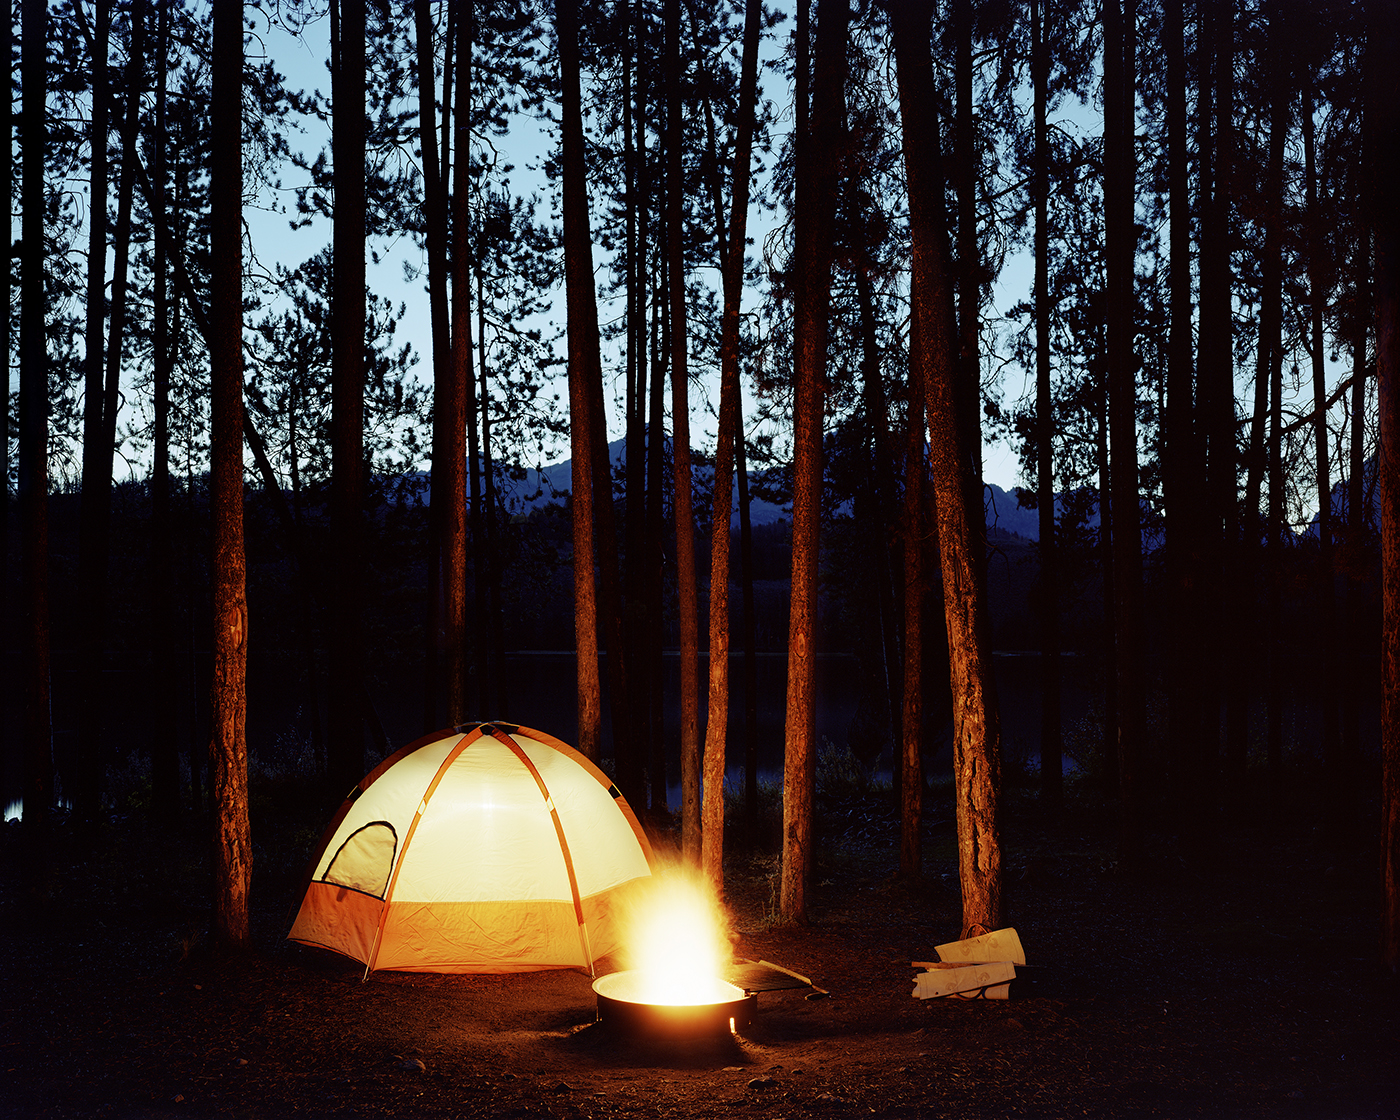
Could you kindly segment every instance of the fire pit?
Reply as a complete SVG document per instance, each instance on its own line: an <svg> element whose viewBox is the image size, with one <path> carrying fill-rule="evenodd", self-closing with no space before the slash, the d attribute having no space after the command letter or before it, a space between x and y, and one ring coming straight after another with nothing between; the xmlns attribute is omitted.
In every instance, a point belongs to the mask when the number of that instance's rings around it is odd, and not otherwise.
<svg viewBox="0 0 1400 1120"><path fill-rule="evenodd" d="M618 1034L637 1039L700 1039L725 1037L750 1022L757 995L746 995L744 990L718 978L702 981L689 979L684 996L656 994L653 977L642 970L628 970L600 977L592 984L597 997L599 1018Z"/></svg>

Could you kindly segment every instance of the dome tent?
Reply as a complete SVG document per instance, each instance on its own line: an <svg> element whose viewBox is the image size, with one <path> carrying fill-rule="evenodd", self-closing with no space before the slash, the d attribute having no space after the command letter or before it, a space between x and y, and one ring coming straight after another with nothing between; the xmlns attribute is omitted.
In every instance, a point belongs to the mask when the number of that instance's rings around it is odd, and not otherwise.
<svg viewBox="0 0 1400 1120"><path fill-rule="evenodd" d="M338 951L376 970L484 973L585 966L619 947L614 914L620 902L651 874L652 850L633 812L609 779L582 754L547 734L510 724L473 724L431 734L388 757L352 790L327 829L312 865L289 939Z"/></svg>

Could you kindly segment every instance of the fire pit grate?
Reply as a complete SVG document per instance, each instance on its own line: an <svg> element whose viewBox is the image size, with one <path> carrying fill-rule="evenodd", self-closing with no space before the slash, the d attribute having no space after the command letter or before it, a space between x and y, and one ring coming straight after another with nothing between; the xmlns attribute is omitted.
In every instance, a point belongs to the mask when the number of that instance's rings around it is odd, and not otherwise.
<svg viewBox="0 0 1400 1120"><path fill-rule="evenodd" d="M770 962L735 959L724 974L724 979L749 994L774 991L810 989L807 999L817 999L830 995L827 991L816 986L809 978Z"/></svg>

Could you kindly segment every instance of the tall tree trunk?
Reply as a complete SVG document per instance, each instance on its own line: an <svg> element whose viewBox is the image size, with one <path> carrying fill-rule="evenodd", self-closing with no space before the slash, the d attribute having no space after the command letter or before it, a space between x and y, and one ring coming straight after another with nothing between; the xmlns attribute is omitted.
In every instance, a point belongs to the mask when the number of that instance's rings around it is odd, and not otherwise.
<svg viewBox="0 0 1400 1120"><path fill-rule="evenodd" d="M1234 84L1235 46L1235 0L1217 0L1216 105L1215 185L1211 232L1202 257L1211 283L1211 297L1202 296L1203 315L1209 306L1214 322L1207 339L1211 346L1209 468L1213 524L1220 525L1222 548L1218 642L1220 673L1225 702L1224 799L1233 805L1244 792L1247 772L1249 682L1247 667L1254 657L1251 639L1253 579L1242 533L1241 509L1239 503L1231 265L1229 248L1233 240L1231 210L1235 177Z"/></svg>
<svg viewBox="0 0 1400 1120"><path fill-rule="evenodd" d="M423 165L423 200L434 389L433 446L430 492L437 497L445 483L440 474L446 426L441 416L442 402L451 396L448 390L450 343L447 292L447 209L445 164L440 164L437 131L434 31L430 0L412 0L415 25L420 147ZM426 627L424 689L424 732L437 728L440 662L438 608L441 573L442 541L441 518L445 503L433 500L429 509L430 561ZM451 40L444 47L450 56Z"/></svg>
<svg viewBox="0 0 1400 1120"><path fill-rule="evenodd" d="M1321 662L1318 678L1318 697L1323 709L1323 750L1332 822L1339 828L1348 823L1343 794L1344 770L1341 749L1338 666L1337 662L1338 612L1334 578L1332 488L1327 417L1324 317L1326 300L1326 252L1317 193L1313 79L1310 73L1300 116L1304 138L1309 270L1310 342L1312 365L1319 545L1317 591L1320 613L1317 649Z"/></svg>
<svg viewBox="0 0 1400 1120"><path fill-rule="evenodd" d="M9 556L11 503L10 498L11 457L10 442L12 435L10 402L12 381L12 311L8 310L0 319L0 351L4 372L4 407L0 409L0 492L0 589L0 648L8 650L17 636L13 631L15 602L13 591ZM6 123L4 147L0 154L0 176L11 204L11 224L13 228L15 120L13 99L16 27L14 5L10 4L11 21L1 39L7 52L5 70L11 93L4 112ZM10 231L11 252L7 253L0 282L3 286L3 305L7 310L13 308L13 229ZM14 728L8 688L0 689L0 724ZM0 766L9 766L11 750L22 749L23 739L12 734L0 752ZM22 753L13 758L17 765L12 772L22 772L23 764Z"/></svg>
<svg viewBox="0 0 1400 1120"><path fill-rule="evenodd" d="M555 10L560 62L563 216L568 326L568 362L572 467L572 515L577 673L579 750L595 762L601 758L601 693L598 666L597 617L593 557L593 486L591 456L591 378L601 378L589 221L581 102L578 36L578 5L576 0L559 0Z"/></svg>
<svg viewBox="0 0 1400 1120"><path fill-rule="evenodd" d="M49 847L54 783L50 694L50 649L48 563L48 486L49 388L44 291L45 254L44 193L44 156L46 121L48 11L45 0L22 0L21 52L22 128L21 236L20 409L18 500L23 551L21 565L23 617L23 828L27 889L35 899L45 900L49 890Z"/></svg>
<svg viewBox="0 0 1400 1120"><path fill-rule="evenodd" d="M105 463L83 487L87 534L86 610L88 682L84 692L83 728L80 732L79 788L83 804L77 808L80 821L90 827L97 819L103 784L101 711L105 710L101 670L105 655L109 595L108 574L110 551L113 474L120 375L124 341L140 94L145 38L145 5L138 0L130 8L129 54L125 77L126 112L121 131L121 157L117 220L113 235L114 254L107 339L97 452L90 461ZM99 360L105 354L99 345Z"/></svg>
<svg viewBox="0 0 1400 1120"><path fill-rule="evenodd" d="M249 893L252 855L248 815L245 678L248 630L243 529L242 200L241 106L242 102L243 29L241 0L214 0L210 190L211 236L210 356L211 366L211 503L213 515L214 652L210 756L214 810L214 942L226 951L246 948L249 941Z"/></svg>
<svg viewBox="0 0 1400 1120"><path fill-rule="evenodd" d="M756 620L752 520L741 393L736 409L735 451L739 498L743 652L745 789L744 807L745 817L745 836L750 844L756 843L758 826L758 754Z"/></svg>
<svg viewBox="0 0 1400 1120"><path fill-rule="evenodd" d="M1048 286L1049 258L1049 163L1047 113L1049 71L1048 14L1046 0L1033 0L1032 27L1032 59L1035 145L1033 183L1035 206L1035 262L1034 297L1036 325L1037 427L1037 493L1039 538L1041 617L1041 796L1048 810L1058 812L1063 794L1058 551L1056 541L1054 466L1054 409L1050 350L1051 308Z"/></svg>
<svg viewBox="0 0 1400 1120"><path fill-rule="evenodd" d="M900 762L900 879L915 881L922 875L922 822L923 656L922 623L925 591L924 490L927 471L924 432L926 390L921 378L927 361L909 363L903 530L904 604ZM911 342L911 353L927 354L925 341ZM919 329L921 320L915 319L910 328Z"/></svg>
<svg viewBox="0 0 1400 1120"><path fill-rule="evenodd" d="M807 113L807 7L805 0L799 6L796 132L794 304L793 506L791 595L785 720L783 846L779 912L788 923L807 924L808 890L813 866L812 810L815 788L815 654L824 402L832 257L832 240L844 116L849 7L845 0L820 0L814 66L809 85L813 93L811 113Z"/></svg>
<svg viewBox="0 0 1400 1120"><path fill-rule="evenodd" d="M647 537L646 502L647 335L645 242L640 164L645 160L645 127L641 104L643 100L642 24L640 0L617 0L619 26L631 28L630 44L625 42L622 51L622 114L624 153L626 288L626 478L625 551L630 589L626 604L629 651L629 693L635 725L643 728L653 682L647 647L647 618L649 601L651 544ZM658 785L652 756L639 760L646 764L654 804ZM650 734L643 740L652 743Z"/></svg>
<svg viewBox="0 0 1400 1120"><path fill-rule="evenodd" d="M672 389L673 476L673 505L676 539L677 586L680 647L680 744L682 775L682 854L688 865L701 863L701 746L699 732L698 582L696 573L689 434L688 377L688 339L683 242L682 108L681 99L680 0L666 0L665 15L668 87L667 148L667 224L670 327L670 377Z"/></svg>
<svg viewBox="0 0 1400 1120"><path fill-rule="evenodd" d="M1267 708L1266 743L1270 783L1276 790L1282 776L1282 687L1283 659L1279 647L1282 636L1282 609L1284 486L1282 456L1282 411L1281 406L1283 355L1282 318L1284 166L1292 88L1283 58L1283 14L1279 3L1269 5L1269 50L1273 78L1268 167L1265 191L1266 230L1262 273L1264 288L1261 299L1260 342L1260 377L1268 377L1268 437L1266 458L1268 485L1265 564L1262 574L1266 596L1265 625L1262 630L1267 652L1266 704Z"/></svg>
<svg viewBox="0 0 1400 1120"><path fill-rule="evenodd" d="M1143 836L1141 781L1141 760L1145 727L1145 646L1142 618L1142 566L1138 482L1133 304L1133 266L1136 244L1134 217L1135 181L1135 115L1134 110L1136 1L1105 0L1105 139L1105 241L1108 270L1107 344L1113 513L1114 583L1118 717L1117 735L1120 793L1120 844L1123 861L1130 866L1140 862Z"/></svg>
<svg viewBox="0 0 1400 1120"><path fill-rule="evenodd" d="M112 449L109 445L104 455L104 355L109 176L108 152L110 101L108 58L111 17L110 0L95 0L91 45L92 117L89 130L90 166L87 296L85 338L82 476L79 540L79 580L82 625L81 648L82 700L80 704L77 760L72 787L74 812L78 822L88 829L96 823L101 793L100 764L102 715L105 711L101 673L105 639L103 613L107 567L106 545L100 526L104 496L111 491Z"/></svg>
<svg viewBox="0 0 1400 1120"><path fill-rule="evenodd" d="M888 733L890 744L900 743L901 691L896 679L899 656L891 568L890 542L884 528L898 520L886 499L892 484L888 431L888 416L883 389L873 294L869 273L862 262L854 267L861 345L862 402L868 428L862 453L870 455L870 465L856 491L856 522L863 527L872 543L873 577L876 608L869 623L876 631L871 655L876 659L877 670L866 678L877 678L878 688L862 685L879 694L881 734ZM896 794L902 770L892 762Z"/></svg>
<svg viewBox="0 0 1400 1120"><path fill-rule="evenodd" d="M918 365L925 388L932 482L935 498L953 702L955 791L964 937L995 930L1002 921L1002 884L998 821L1000 762L999 716L992 673L986 604L977 547L981 507L969 502L969 479L977 470L958 405L956 329L943 200L944 186L936 117L924 110L901 113L912 247L911 290L911 366ZM930 49L930 7L915 0L890 4L900 103L904 107L937 105Z"/></svg>
<svg viewBox="0 0 1400 1120"><path fill-rule="evenodd" d="M479 404L482 493L482 540L477 553L476 566L479 579L487 584L487 593L479 602L479 608L486 613L480 632L483 643L489 638L489 656L485 674L490 682L483 682L482 706L496 718L510 718L509 683L505 668L505 632L501 601L502 559L491 437L486 332L485 296L482 275L477 271L477 290L479 375L477 400Z"/></svg>
<svg viewBox="0 0 1400 1120"><path fill-rule="evenodd" d="M1220 161L1222 132L1215 116L1224 97L1216 72L1217 59L1224 49L1217 39L1231 30L1228 21L1220 31L1221 0L1207 0L1198 5L1197 43L1197 122L1200 307L1196 364L1195 435L1193 446L1201 491L1197 498L1196 636L1194 649L1199 660L1193 678L1200 689L1196 747L1190 754L1197 771L1195 782L1202 790L1202 802L1208 811L1216 804L1215 775L1220 759L1222 677L1227 668L1221 649L1231 636L1221 617L1225 604L1225 525L1227 505L1233 507L1234 468L1233 385L1229 348L1230 328L1228 248L1224 234L1226 199L1223 192ZM1230 410L1228 425L1217 419L1222 407Z"/></svg>
<svg viewBox="0 0 1400 1120"><path fill-rule="evenodd" d="M1382 673L1381 716L1382 772L1382 870L1383 888L1381 954L1383 966L1391 977L1400 976L1400 328L1400 220L1391 199L1400 174L1400 85L1394 63L1400 45L1400 12L1392 5L1379 3L1369 7L1365 140L1369 170L1368 208L1373 229L1375 262L1374 301L1380 427L1378 474L1381 498L1382 584Z"/></svg>
<svg viewBox="0 0 1400 1120"><path fill-rule="evenodd" d="M182 692L176 681L176 643L173 586L173 559L174 539L170 499L170 389L173 364L173 337L170 330L168 263L171 251L166 202L167 87L170 20L169 5L159 5L157 47L155 56L156 94L154 149L150 160L152 195L148 202L155 228L152 293L154 412L152 479L152 528L150 558L153 641L157 690L162 699L156 704L152 746L152 798L155 817L169 825L178 818L180 776L175 703Z"/></svg>
<svg viewBox="0 0 1400 1120"><path fill-rule="evenodd" d="M653 284L651 337L647 473L648 579L647 608L648 614L650 705L647 715L652 747L651 766L651 805L654 814L664 817L669 813L665 722L663 702L665 672L663 660L664 629L663 600L665 579L664 566L664 510L663 506L664 448L663 418L667 347L662 342L661 319L664 313L664 302L659 296L665 285L664 279L654 279ZM664 274L664 254L657 253L657 271Z"/></svg>
<svg viewBox="0 0 1400 1120"><path fill-rule="evenodd" d="M741 65L739 101L731 189L731 211L727 238L722 238L724 303L721 327L721 389L714 475L709 616L709 676L707 730L704 750L701 865L705 875L718 891L723 883L724 786L729 702L729 584L734 454L736 439L743 439L739 424L740 369L740 320L756 97L761 0L747 0Z"/></svg>
<svg viewBox="0 0 1400 1120"><path fill-rule="evenodd" d="M1364 499L1366 384L1368 351L1369 287L1366 277L1370 260L1370 230L1364 227L1357 247L1357 303L1361 310L1352 344L1352 379L1346 496L1345 547L1348 557L1344 602L1345 618L1345 685L1342 736L1346 766L1354 773L1360 754L1361 740L1363 626L1367 615L1366 596L1354 558L1364 550L1369 524Z"/></svg>
<svg viewBox="0 0 1400 1120"><path fill-rule="evenodd" d="M365 366L366 117L365 0L333 0L332 14L339 13L338 28L333 25L332 135L335 202L333 225L334 271L332 301L332 455L331 512L332 566L335 589L330 666L329 773L335 789L348 788L364 775L363 667L364 525L363 431Z"/></svg>
<svg viewBox="0 0 1400 1120"><path fill-rule="evenodd" d="M1113 530L1114 526L1108 432L1109 428L1106 356L1101 336L1097 350L1097 378L1096 471L1098 479L1099 529L1097 543L1102 580L1103 606L1102 626L1104 657L1103 758L1103 776L1105 793L1115 793L1120 786L1119 759L1116 744L1118 717L1118 687L1116 671L1116 639Z"/></svg>
<svg viewBox="0 0 1400 1120"><path fill-rule="evenodd" d="M457 61L452 208L451 302L450 347L444 395L435 405L443 413L442 512L442 629L446 654L447 723L453 727L466 722L469 661L467 654L467 477L469 458L474 472L477 449L468 447L468 433L475 434L475 424L470 424L473 346L471 333L470 118L472 18L462 3L456 23L456 57ZM473 522L478 502L473 484Z"/></svg>
<svg viewBox="0 0 1400 1120"><path fill-rule="evenodd" d="M477 703L483 718L493 712L491 700L491 648L488 637L489 587L487 536L487 493L489 482L482 449L482 435L487 424L485 312L482 267L483 246L477 246L471 278L475 285L478 334L476 345L480 360L481 398L477 398L475 387L478 383L473 371L473 352L469 326L467 336L468 352L463 374L466 387L466 452L470 526L473 603L473 623L463 633L474 632L473 657L463 657L465 678L475 672L477 679ZM471 64L468 60L463 69L461 88L470 89ZM469 101L463 104L459 119L469 118ZM470 694L464 677L464 697ZM464 213L464 221L470 221L470 213Z"/></svg>
<svg viewBox="0 0 1400 1120"><path fill-rule="evenodd" d="M974 121L973 74L974 0L954 0L952 13L955 41L954 79L956 104L955 153L952 175L957 201L956 283L957 287L958 351L957 406L973 468L967 479L970 504L981 510L983 501L980 425L981 406L979 336L980 297L983 273L976 220L979 167ZM985 540L974 542L979 553L978 564L984 563ZM974 532L985 538L985 519L979 513L981 529Z"/></svg>
<svg viewBox="0 0 1400 1120"><path fill-rule="evenodd" d="M1194 746L1199 738L1199 688L1193 669L1197 660L1195 602L1195 552L1199 536L1194 508L1199 492L1199 480L1195 476L1195 410L1192 359L1192 314L1190 262L1190 203L1188 191L1186 123L1186 71L1183 0L1165 0L1163 30L1166 61L1166 110L1169 210L1169 315L1167 353L1167 410L1164 419L1163 477L1164 503L1168 520L1166 545L1167 593L1170 601L1165 671L1168 703L1168 759L1174 798L1183 813L1185 831L1192 839L1199 836L1201 822L1197 794L1206 783L1196 764Z"/></svg>

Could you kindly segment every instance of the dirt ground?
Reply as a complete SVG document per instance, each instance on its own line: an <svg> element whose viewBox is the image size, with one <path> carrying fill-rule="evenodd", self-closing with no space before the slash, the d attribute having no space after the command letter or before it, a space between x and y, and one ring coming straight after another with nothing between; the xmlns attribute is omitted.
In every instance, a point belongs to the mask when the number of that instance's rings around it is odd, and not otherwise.
<svg viewBox="0 0 1400 1120"><path fill-rule="evenodd" d="M113 824L83 853L61 827L53 849L55 901L37 911L20 890L18 826L0 829L0 1115L7 1117L487 1117L590 1118L773 1117L1400 1117L1400 997L1381 981L1376 960L1378 909L1376 862L1365 844L1339 851L1295 813L1265 813L1231 830L1215 858L1191 867L1158 839L1150 869L1131 878L1115 867L1108 811L1072 807L1054 829L1035 823L1033 810L1007 798L1007 919L1018 929L1029 959L1002 1003L912 999L912 964L957 935L960 914L950 823L934 806L926 836L927 878L915 888L897 883L890 813L878 804L849 806L827 823L812 926L788 929L773 924L773 857L736 857L726 874L738 956L773 961L808 976L831 995L811 1000L804 991L761 993L754 1022L730 1042L690 1046L628 1043L597 1022L589 978L572 971L493 976L376 974L366 983L352 962L285 943L285 912L303 850L258 848L254 953L230 964L211 957L200 934L207 910L187 837L183 862L133 820Z"/></svg>

